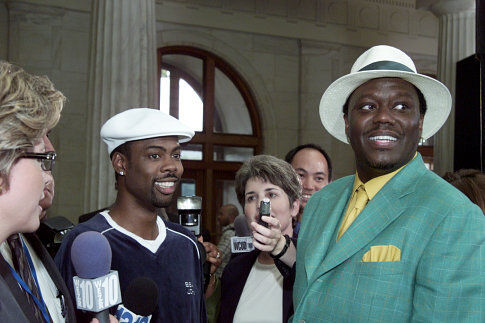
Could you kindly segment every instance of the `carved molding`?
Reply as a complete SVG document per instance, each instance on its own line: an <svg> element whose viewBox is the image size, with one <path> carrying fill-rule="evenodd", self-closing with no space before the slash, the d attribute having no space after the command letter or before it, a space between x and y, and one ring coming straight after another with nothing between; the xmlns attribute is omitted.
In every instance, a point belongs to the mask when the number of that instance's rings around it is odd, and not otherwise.
<svg viewBox="0 0 485 323"><path fill-rule="evenodd" d="M60 8L48 6L40 6L36 4L18 2L16 1L7 1L6 5L9 11L14 15L20 14L24 15L25 19L29 20L42 19L37 17L44 15L49 16L62 17L66 12L65 8Z"/></svg>
<svg viewBox="0 0 485 323"><path fill-rule="evenodd" d="M420 8L431 11L438 17L442 16L446 14L452 14L462 12L470 11L474 11L476 6L476 0L417 0L416 6Z"/></svg>
<svg viewBox="0 0 485 323"><path fill-rule="evenodd" d="M0 0L2 2L8 7L19 5L33 5L41 10L43 10L39 8L46 7L53 7L57 8L68 9L85 12L90 12L91 10L93 0L81 0L83 1L75 0Z"/></svg>
<svg viewBox="0 0 485 323"><path fill-rule="evenodd" d="M353 30L359 29L363 30L368 29L373 31L399 33L427 37L436 38L438 29L438 19L430 12L426 10L416 10L416 0L289 0L285 1L279 0L156 0L158 4L169 3L174 3L192 10L215 10L219 13L230 15L246 14L261 19L279 19L287 23L310 23L316 26L323 26L330 24L345 26ZM426 29L421 30L422 26Z"/></svg>
<svg viewBox="0 0 485 323"><path fill-rule="evenodd" d="M366 2L371 2L384 5L389 5L407 8L415 9L416 5L416 0L366 0Z"/></svg>

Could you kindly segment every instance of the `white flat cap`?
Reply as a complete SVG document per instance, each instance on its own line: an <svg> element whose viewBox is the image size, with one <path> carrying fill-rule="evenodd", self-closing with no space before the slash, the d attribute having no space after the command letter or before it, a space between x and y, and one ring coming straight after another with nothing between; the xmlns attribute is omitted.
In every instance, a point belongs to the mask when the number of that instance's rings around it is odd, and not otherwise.
<svg viewBox="0 0 485 323"><path fill-rule="evenodd" d="M180 143L190 141L194 135L194 131L175 118L162 112L158 109L146 108L133 108L115 115L106 121L102 127L100 133L101 138L107 144L109 155L115 149L126 142L144 139L159 137L177 136Z"/></svg>

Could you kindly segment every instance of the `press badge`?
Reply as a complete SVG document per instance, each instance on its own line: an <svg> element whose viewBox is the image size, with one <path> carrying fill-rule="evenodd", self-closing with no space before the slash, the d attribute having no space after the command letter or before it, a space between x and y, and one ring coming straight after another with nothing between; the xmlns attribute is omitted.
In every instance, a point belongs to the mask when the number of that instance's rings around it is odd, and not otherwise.
<svg viewBox="0 0 485 323"><path fill-rule="evenodd" d="M231 237L231 252L234 253L241 253L250 252L254 250L253 239L251 236L245 237L238 237L234 236L236 237Z"/></svg>

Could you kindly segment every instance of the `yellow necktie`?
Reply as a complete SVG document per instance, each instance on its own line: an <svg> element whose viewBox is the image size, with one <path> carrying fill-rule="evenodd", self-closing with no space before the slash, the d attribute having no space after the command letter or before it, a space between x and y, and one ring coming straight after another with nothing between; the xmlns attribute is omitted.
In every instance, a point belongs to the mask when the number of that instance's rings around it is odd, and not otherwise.
<svg viewBox="0 0 485 323"><path fill-rule="evenodd" d="M356 191L355 203L348 208L341 226L338 233L337 240L341 237L343 233L347 230L361 212L368 202L368 196L365 190L364 185L360 185Z"/></svg>

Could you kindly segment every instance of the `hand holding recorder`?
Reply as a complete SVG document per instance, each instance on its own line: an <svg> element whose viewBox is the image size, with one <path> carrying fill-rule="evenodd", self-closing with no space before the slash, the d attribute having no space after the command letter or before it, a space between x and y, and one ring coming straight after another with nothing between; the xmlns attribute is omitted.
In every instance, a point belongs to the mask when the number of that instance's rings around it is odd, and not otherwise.
<svg viewBox="0 0 485 323"><path fill-rule="evenodd" d="M258 249L262 251L271 252L277 247L278 242L282 236L281 227L279 220L271 216L271 204L269 198L264 198L260 203L259 212L256 225L254 222L251 224L253 231L253 236L254 246ZM266 218L262 218L264 215ZM263 226L264 228L260 227Z"/></svg>

